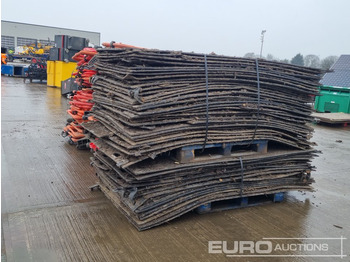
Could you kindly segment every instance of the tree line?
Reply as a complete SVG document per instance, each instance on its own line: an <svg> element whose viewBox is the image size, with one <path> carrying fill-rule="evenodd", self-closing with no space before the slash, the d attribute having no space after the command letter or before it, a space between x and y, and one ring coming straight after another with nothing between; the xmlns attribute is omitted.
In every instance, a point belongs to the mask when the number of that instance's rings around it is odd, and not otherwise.
<svg viewBox="0 0 350 262"><path fill-rule="evenodd" d="M285 59L280 59L276 57L271 54L269 54L265 57L261 57L267 60L280 62L284 63L288 63L296 65L304 66L308 67L319 68L326 70L330 69L330 68L335 62L338 58L337 56L328 56L322 59L321 60L319 56L311 54L304 56L300 53L296 54L291 60ZM249 58L259 58L259 55L256 54L252 52L244 54L244 57Z"/></svg>

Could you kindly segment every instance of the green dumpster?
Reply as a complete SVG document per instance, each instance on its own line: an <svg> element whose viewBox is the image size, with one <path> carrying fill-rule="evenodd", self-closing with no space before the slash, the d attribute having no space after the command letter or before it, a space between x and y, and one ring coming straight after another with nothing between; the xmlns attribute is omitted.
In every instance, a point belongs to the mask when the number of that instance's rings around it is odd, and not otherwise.
<svg viewBox="0 0 350 262"><path fill-rule="evenodd" d="M320 89L320 93L321 95L316 97L315 103L315 107L316 111L321 112L332 112L330 113L339 112L350 113L350 87L342 87L324 86L320 86L319 89Z"/></svg>

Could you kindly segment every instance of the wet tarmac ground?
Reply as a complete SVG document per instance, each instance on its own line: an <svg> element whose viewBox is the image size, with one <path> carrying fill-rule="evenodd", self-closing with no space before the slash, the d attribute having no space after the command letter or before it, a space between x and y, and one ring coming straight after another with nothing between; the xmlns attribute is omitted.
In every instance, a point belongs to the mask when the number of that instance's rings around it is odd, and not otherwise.
<svg viewBox="0 0 350 262"><path fill-rule="evenodd" d="M68 100L60 95L60 89L48 87L44 84L36 83L23 83L23 79L6 77L1 77L1 161L2 261L350 261L350 127L314 125L315 131L313 140L318 144L317 149L323 152L313 163L317 168L317 172L313 172L315 192L295 192L286 194L285 202L201 215L192 212L162 226L142 232L137 231L100 191L90 191L89 187L97 182L89 160L91 152L78 150L73 146L68 144L60 134L67 117ZM268 254L261 254L255 245L253 253L231 253L235 255L257 255L261 257L231 257L226 255L234 249L235 241L262 241L263 238L299 238L264 240L273 242L273 248L278 244L284 244L285 250L274 250ZM209 241L227 241L213 243L214 249L224 252L208 254ZM325 245L323 250L314 250L321 245ZM225 243L229 246L226 250L221 248ZM304 238L328 238L310 240ZM296 248L290 244L301 244ZM268 249L267 243L262 249Z"/></svg>

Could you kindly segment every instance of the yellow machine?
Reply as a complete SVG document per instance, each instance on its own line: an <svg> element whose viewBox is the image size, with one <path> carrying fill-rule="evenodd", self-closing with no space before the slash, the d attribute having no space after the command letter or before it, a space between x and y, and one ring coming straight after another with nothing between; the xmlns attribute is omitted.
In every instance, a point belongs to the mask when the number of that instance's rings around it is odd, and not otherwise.
<svg viewBox="0 0 350 262"><path fill-rule="evenodd" d="M39 43L35 44L27 45L23 46L24 50L24 51L19 54L23 55L41 55L45 53L49 53L49 51L52 46L44 46L43 44Z"/></svg>
<svg viewBox="0 0 350 262"><path fill-rule="evenodd" d="M54 61L53 61L47 61L47 85L50 86L61 87L61 81L62 81L66 80L72 76L72 74L76 69L77 63L75 62Z"/></svg>

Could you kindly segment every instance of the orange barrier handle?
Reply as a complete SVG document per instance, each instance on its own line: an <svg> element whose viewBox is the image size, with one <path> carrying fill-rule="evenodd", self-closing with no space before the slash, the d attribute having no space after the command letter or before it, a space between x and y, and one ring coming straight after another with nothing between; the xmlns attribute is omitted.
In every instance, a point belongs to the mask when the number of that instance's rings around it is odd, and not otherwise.
<svg viewBox="0 0 350 262"><path fill-rule="evenodd" d="M84 57L84 55L93 56L97 54L97 51L90 51L82 50L80 51L73 56L72 59L76 61L82 60Z"/></svg>

